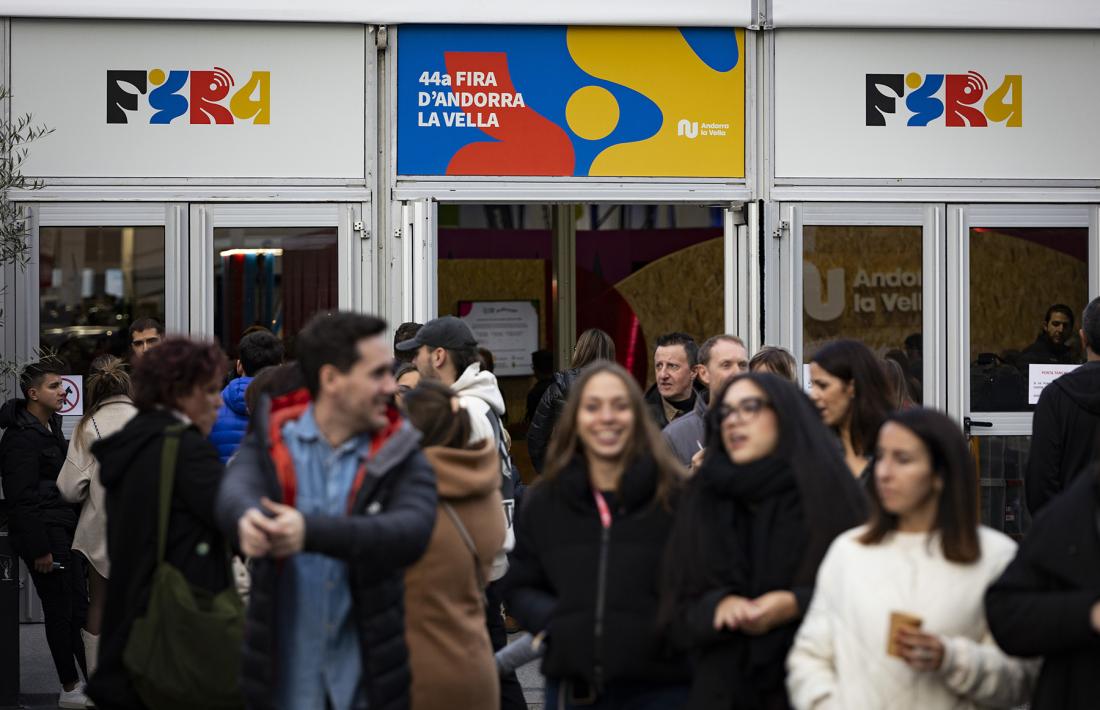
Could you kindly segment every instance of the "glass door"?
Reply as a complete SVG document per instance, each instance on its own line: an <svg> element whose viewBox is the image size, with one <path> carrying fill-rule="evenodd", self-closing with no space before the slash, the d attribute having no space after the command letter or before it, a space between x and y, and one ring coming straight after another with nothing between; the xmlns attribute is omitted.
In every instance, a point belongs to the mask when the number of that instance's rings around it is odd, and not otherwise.
<svg viewBox="0 0 1100 710"><path fill-rule="evenodd" d="M367 236L362 227L362 204L327 204L211 204L191 206L191 259L194 278L191 293L191 332L215 337L230 358L236 358L239 339L250 330L266 329L283 339L292 354L294 336L313 314L320 311L361 307L364 292L361 261L364 251L359 243Z"/></svg>
<svg viewBox="0 0 1100 710"><path fill-rule="evenodd" d="M806 203L782 205L776 237L779 257L783 320L778 328L769 328L769 333L790 350L803 369L821 345L839 338L855 339L866 343L880 358L897 360L907 379L912 400L931 406L943 406L944 394L942 331L943 291L943 205Z"/></svg>
<svg viewBox="0 0 1100 710"><path fill-rule="evenodd" d="M1023 481L1027 463L1034 405L1046 371L1066 369L1085 361L1078 333L1083 308L1090 298L1090 251L1097 236L1090 226L1091 207L1051 205L961 205L949 207L949 333L951 411L963 424L972 438L972 448L978 462L983 522L1010 534L1022 535L1028 524Z"/></svg>
<svg viewBox="0 0 1100 710"><path fill-rule="evenodd" d="M32 250L27 268L14 274L16 288L5 294L7 326L15 330L15 347L4 352L13 353L19 365L45 356L59 359L74 388L71 406L63 410L66 436L70 433L81 410L82 392L76 391L95 358L106 354L128 359L130 353L129 324L141 318L152 318L172 331L184 328L186 321L186 263L179 258L181 238L187 220L184 205L157 203L133 204L51 203L29 206Z"/></svg>

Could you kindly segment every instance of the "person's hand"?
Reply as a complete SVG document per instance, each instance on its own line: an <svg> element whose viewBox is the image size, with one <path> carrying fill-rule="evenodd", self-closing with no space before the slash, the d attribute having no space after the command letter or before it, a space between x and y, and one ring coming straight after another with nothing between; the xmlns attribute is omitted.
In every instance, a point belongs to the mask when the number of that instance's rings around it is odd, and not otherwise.
<svg viewBox="0 0 1100 710"><path fill-rule="evenodd" d="M267 536L271 544L271 554L276 558L284 558L297 553L303 549L304 544L305 528L304 517L296 508L272 501L266 497L261 499L262 505L276 517L268 519L273 531Z"/></svg>
<svg viewBox="0 0 1100 710"><path fill-rule="evenodd" d="M249 508L241 517L238 522L238 536L242 553L247 557L264 557L270 552L271 548L269 537L275 530L270 519L257 508Z"/></svg>
<svg viewBox="0 0 1100 710"><path fill-rule="evenodd" d="M705 450L700 449L692 456L689 467L689 473L694 474L698 471L702 464L705 456Z"/></svg>
<svg viewBox="0 0 1100 710"><path fill-rule="evenodd" d="M783 624L797 617L799 613L797 599L791 591L780 590L766 593L753 601L759 611L757 616L746 621L742 626L742 631L752 635L762 635Z"/></svg>
<svg viewBox="0 0 1100 710"><path fill-rule="evenodd" d="M1100 633L1100 600L1092 607L1091 614L1091 623L1094 630L1098 633Z"/></svg>
<svg viewBox="0 0 1100 710"><path fill-rule="evenodd" d="M944 645L938 636L924 633L916 629L904 627L899 627L897 633L897 643L903 660L914 670L926 672L938 670L943 663L945 652Z"/></svg>
<svg viewBox="0 0 1100 710"><path fill-rule="evenodd" d="M715 630L727 629L732 631L737 630L744 624L756 618L760 612L756 605L752 600L740 596L730 595L722 599L716 608L713 623Z"/></svg>
<svg viewBox="0 0 1100 710"><path fill-rule="evenodd" d="M49 553L34 560L33 565L36 572L43 574L47 574L53 571L53 557L52 553Z"/></svg>

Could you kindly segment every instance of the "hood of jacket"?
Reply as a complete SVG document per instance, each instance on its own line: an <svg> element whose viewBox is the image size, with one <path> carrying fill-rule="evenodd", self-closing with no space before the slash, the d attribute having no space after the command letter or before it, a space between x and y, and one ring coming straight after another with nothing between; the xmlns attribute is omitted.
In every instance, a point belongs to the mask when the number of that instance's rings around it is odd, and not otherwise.
<svg viewBox="0 0 1100 710"><path fill-rule="evenodd" d="M26 400L21 398L12 398L0 407L0 429L17 428L32 428L50 436L54 435L50 428L44 425L32 414L28 411ZM51 424L57 432L61 432L61 415L54 414L51 418Z"/></svg>
<svg viewBox="0 0 1100 710"><path fill-rule="evenodd" d="M140 412L135 416L120 430L114 434L92 444L91 451L100 463L100 475L102 484L109 490L123 478L131 464L137 459L140 452L152 441L162 436L166 427L180 421L175 415L167 411L156 410L148 412Z"/></svg>
<svg viewBox="0 0 1100 710"><path fill-rule="evenodd" d="M1100 415L1100 361L1086 362L1076 369L1054 380L1053 384L1058 387L1075 403L1083 409L1094 415Z"/></svg>
<svg viewBox="0 0 1100 710"><path fill-rule="evenodd" d="M488 496L500 487L500 467L496 445L490 439L479 443L477 449L461 449L439 446L427 447L423 451L436 475L438 493L441 498L458 499Z"/></svg>
<svg viewBox="0 0 1100 710"><path fill-rule="evenodd" d="M462 374L451 388L459 397L476 397L486 402L490 409L499 416L503 416L505 412L504 401L498 386L497 380L493 373L481 371L479 363L472 363Z"/></svg>
<svg viewBox="0 0 1100 710"><path fill-rule="evenodd" d="M239 416L247 418L249 415L246 405L245 398L245 393L253 378L248 376L241 376L229 382L222 392L222 397L224 405Z"/></svg>

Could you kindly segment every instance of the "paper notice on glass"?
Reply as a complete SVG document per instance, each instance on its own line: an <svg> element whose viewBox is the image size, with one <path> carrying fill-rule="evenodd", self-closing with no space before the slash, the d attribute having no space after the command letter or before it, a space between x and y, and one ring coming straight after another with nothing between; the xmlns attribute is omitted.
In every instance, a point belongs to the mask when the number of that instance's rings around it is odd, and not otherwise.
<svg viewBox="0 0 1100 710"><path fill-rule="evenodd" d="M531 354L539 348L539 314L537 304L531 301L492 301L488 302L459 302L459 316L469 325L479 345L491 351L494 358L496 377L533 375Z"/></svg>
<svg viewBox="0 0 1100 710"><path fill-rule="evenodd" d="M1079 365L1067 364L1030 364L1029 369L1028 404L1033 405L1037 403L1044 388L1059 377L1076 369Z"/></svg>

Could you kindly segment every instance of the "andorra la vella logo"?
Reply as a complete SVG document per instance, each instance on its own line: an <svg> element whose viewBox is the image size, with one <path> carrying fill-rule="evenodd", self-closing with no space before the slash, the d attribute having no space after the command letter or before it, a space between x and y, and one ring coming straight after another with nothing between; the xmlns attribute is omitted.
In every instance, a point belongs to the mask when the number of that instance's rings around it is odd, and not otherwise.
<svg viewBox="0 0 1100 710"><path fill-rule="evenodd" d="M986 127L993 124L1002 124L1006 127L1014 128L1023 126L1023 79L1021 74L1005 74L995 90L982 73L971 70L964 74L877 73L865 75L865 102L866 126L886 126L901 122L904 116L906 126ZM904 99L905 114L899 116L898 101Z"/></svg>
<svg viewBox="0 0 1100 710"><path fill-rule="evenodd" d="M111 124L128 124L130 119L141 120L152 111L148 124L219 124L250 123L254 125L266 125L271 123L271 77L269 71L252 71L248 81L239 85L230 72L220 66L209 70L165 70L160 69L108 70L106 74L106 123Z"/></svg>
<svg viewBox="0 0 1100 710"><path fill-rule="evenodd" d="M685 119L680 119L677 124L677 136L691 139L695 139L701 135L703 136L722 137L726 136L731 127L729 123L706 122L692 121Z"/></svg>

